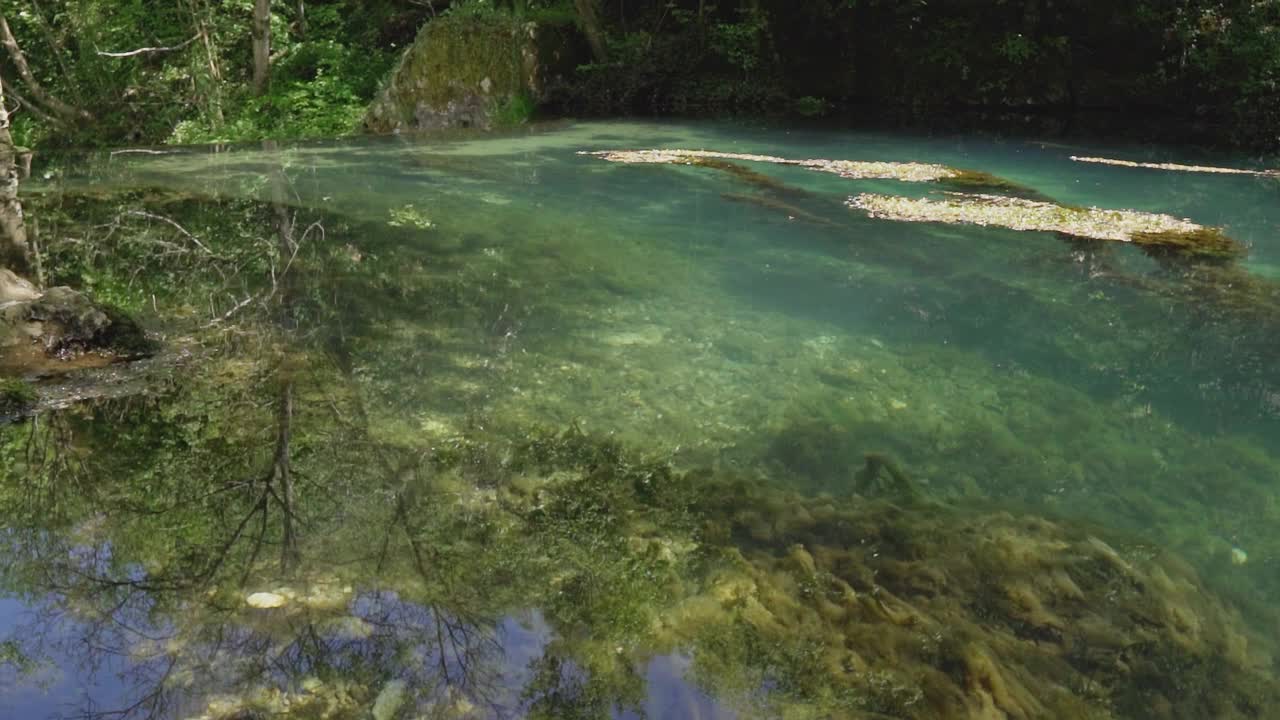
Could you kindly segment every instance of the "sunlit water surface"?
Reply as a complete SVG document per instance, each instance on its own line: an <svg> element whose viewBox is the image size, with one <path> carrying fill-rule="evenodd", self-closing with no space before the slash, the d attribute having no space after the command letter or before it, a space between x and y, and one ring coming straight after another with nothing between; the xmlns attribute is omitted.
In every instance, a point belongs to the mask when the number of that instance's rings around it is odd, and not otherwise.
<svg viewBox="0 0 1280 720"><path fill-rule="evenodd" d="M962 688L978 673L971 656L958 670L942 650L909 659L842 641L855 661L806 664L801 652L772 652L756 604L795 627L756 575L752 591L719 594L726 562L807 551L827 576L858 576L823 553L859 542L829 534L811 542L751 524L807 499L875 517L983 517L1001 511L1048 520L1138 555L1184 563L1247 629L1249 670L1272 680L1280 570L1280 180L1076 164L1071 154L1254 168L1247 158L1183 155L1159 149L688 124L581 123L504 137L376 138L291 147L185 148L37 160L22 190L55 278L124 304L175 348L131 391L40 413L0 429L0 717L458 717L1017 717L1018 696L972 681L972 699L948 704L919 670L930 662ZM927 196L938 187L850 180L797 168L751 165L788 186L763 189L711 168L612 165L577 150L696 147L803 158L933 162L997 174L1065 204L1157 211L1224 228L1248 253L1226 269L1146 256L1139 248L991 228L892 223L847 208L843 200L862 191ZM569 460L537 444L582 446L600 439L638 463L736 477L765 489L718 499L734 529L718 536L702 506L650 500L637 479L635 508L566 506L563 477L603 472L600 456ZM910 477L918 498L857 484L867 453L882 453ZM712 642L698 634L702 595L754 638ZM1192 717L1133 710L1173 691L1095 700L1119 717ZM936 593L910 583L896 596L926 615ZM1061 641L1074 630L1046 621L1030 643ZM957 599L981 628L988 599ZM1280 710L1240 706L1231 717L1271 717ZM915 620L923 644L943 634ZM1101 683L1126 669L1092 667ZM1075 607L1110 602L1083 592ZM816 591L792 587L800 606ZM927 551L900 559L928 565Z"/></svg>

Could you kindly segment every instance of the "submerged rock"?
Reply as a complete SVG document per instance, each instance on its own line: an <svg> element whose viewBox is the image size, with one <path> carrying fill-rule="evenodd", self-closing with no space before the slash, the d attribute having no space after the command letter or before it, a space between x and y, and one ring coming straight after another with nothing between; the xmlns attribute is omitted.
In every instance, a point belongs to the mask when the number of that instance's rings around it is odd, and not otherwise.
<svg viewBox="0 0 1280 720"><path fill-rule="evenodd" d="M249 595L246 599L246 604L250 607L260 609L272 609L282 607L287 603L287 599L281 594L270 592L257 592Z"/></svg>

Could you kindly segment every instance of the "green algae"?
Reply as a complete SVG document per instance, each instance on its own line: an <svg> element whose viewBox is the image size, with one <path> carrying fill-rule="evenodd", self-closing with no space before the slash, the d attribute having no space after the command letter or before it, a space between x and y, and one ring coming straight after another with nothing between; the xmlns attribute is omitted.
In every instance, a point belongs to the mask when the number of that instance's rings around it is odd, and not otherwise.
<svg viewBox="0 0 1280 720"><path fill-rule="evenodd" d="M855 487L859 492L876 491L883 481L883 476L887 476L893 491L902 496L909 499L917 499L920 495L919 490L906 472L893 458L883 453L873 452L865 455L865 466L854 477Z"/></svg>
<svg viewBox="0 0 1280 720"><path fill-rule="evenodd" d="M727 201L754 206L781 215L790 221L795 220L808 224L821 227L839 227L838 223L791 203L765 193L722 193L720 197Z"/></svg>
<svg viewBox="0 0 1280 720"><path fill-rule="evenodd" d="M957 169L953 174L938 181L941 186L963 192L997 194L1041 201L1052 201L1049 197L1032 188L988 172Z"/></svg>

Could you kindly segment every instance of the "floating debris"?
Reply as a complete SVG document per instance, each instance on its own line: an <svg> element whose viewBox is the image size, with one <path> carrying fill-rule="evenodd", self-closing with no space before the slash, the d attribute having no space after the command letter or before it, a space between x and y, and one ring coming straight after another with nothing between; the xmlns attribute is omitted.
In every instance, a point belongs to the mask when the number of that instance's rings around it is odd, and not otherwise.
<svg viewBox="0 0 1280 720"><path fill-rule="evenodd" d="M1074 156L1070 156L1071 161L1135 168L1139 168L1181 172L1244 175L1267 177L1280 177L1280 170L1253 170L1207 166L1187 165L1172 163L1148 163L1096 157Z"/></svg>
<svg viewBox="0 0 1280 720"><path fill-rule="evenodd" d="M1001 227L1021 231L1055 232L1074 237L1124 242L1182 252L1199 256L1223 258L1241 254L1241 248L1218 228L1211 228L1171 216L1130 210L1073 207L1012 197L980 194L945 193L947 199L939 200L864 193L848 200L847 206L868 212L873 218L907 222L923 222Z"/></svg>

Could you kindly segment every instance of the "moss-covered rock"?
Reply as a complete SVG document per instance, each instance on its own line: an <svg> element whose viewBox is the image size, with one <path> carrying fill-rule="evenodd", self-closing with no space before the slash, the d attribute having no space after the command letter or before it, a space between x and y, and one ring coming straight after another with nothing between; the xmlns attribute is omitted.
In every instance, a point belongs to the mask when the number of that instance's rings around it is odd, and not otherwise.
<svg viewBox="0 0 1280 720"><path fill-rule="evenodd" d="M523 123L544 98L548 82L571 61L569 31L563 27L524 22L510 15L496 13L476 15L445 15L426 24L411 47L407 49L365 117L364 127L373 133L454 128L489 128Z"/></svg>
<svg viewBox="0 0 1280 720"><path fill-rule="evenodd" d="M137 324L119 309L93 301L83 294L66 287L53 287L29 301L11 301L0 307L0 349L37 346L49 357L64 359L85 352L100 352L122 358L134 358L149 355L154 351L154 345Z"/></svg>

